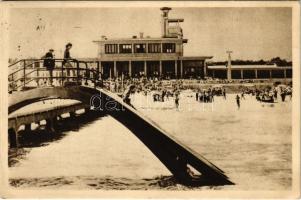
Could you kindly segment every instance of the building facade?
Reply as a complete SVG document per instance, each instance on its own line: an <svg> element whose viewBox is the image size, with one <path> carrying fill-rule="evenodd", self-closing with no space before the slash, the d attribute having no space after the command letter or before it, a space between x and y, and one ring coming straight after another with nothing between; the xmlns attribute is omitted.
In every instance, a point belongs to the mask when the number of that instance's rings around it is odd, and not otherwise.
<svg viewBox="0 0 301 200"><path fill-rule="evenodd" d="M279 67L276 65L233 65L232 67L231 65L230 73L231 79L285 79L291 79L292 77L292 67L290 66L285 66ZM229 75L228 74L228 70L227 66L223 65L219 65L221 66L207 66L207 76L214 78L223 79L227 79Z"/></svg>
<svg viewBox="0 0 301 200"><path fill-rule="evenodd" d="M206 72L205 67L205 60L213 57L211 56L189 57L183 57L184 49L184 45L188 40L183 38L183 31L179 24L185 20L183 19L170 19L168 16L168 12L172 9L167 7L161 8L162 14L161 18L162 32L162 36L159 38L144 37L143 33L140 33L139 37L135 36L131 38L109 39L103 35L102 40L94 41L98 46L98 54L97 58L100 63L100 68L104 78L115 77L119 77L123 75L131 77L139 77L143 75L150 77L173 78L187 78L191 77L196 78L204 78Z"/></svg>
<svg viewBox="0 0 301 200"><path fill-rule="evenodd" d="M279 67L271 65L261 66L231 66L231 59L229 54L228 64L229 68L226 66L206 66L206 60L212 58L212 56L202 56L190 57L184 56L184 44L189 41L183 38L183 31L180 24L185 19L172 19L167 16L171 8L167 7L160 8L162 12L161 19L161 37L157 38L153 38L148 36L144 37L143 33L131 38L110 39L104 36L99 40L93 41L98 47L97 62L104 79L124 76L131 77L140 77L142 76L174 79L179 78L195 78L202 79L206 77L210 77L224 79L255 79L292 78L292 67Z"/></svg>

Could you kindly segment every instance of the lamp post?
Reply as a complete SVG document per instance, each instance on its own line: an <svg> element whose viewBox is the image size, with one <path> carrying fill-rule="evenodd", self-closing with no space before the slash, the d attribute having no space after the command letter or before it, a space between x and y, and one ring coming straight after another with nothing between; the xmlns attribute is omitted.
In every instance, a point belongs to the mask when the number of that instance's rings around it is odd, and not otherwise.
<svg viewBox="0 0 301 200"><path fill-rule="evenodd" d="M232 51L226 51L227 55L228 53L228 57L227 72L227 78L228 80L232 80L231 73L231 66L232 68L231 63L231 55Z"/></svg>

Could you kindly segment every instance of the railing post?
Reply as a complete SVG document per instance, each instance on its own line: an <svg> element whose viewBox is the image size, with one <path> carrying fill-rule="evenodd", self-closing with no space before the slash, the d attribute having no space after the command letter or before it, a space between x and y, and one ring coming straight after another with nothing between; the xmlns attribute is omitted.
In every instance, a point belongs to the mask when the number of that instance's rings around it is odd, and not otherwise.
<svg viewBox="0 0 301 200"><path fill-rule="evenodd" d="M86 73L85 80L85 85L88 85L88 66L86 62L85 64L86 68L86 72L85 75Z"/></svg>
<svg viewBox="0 0 301 200"><path fill-rule="evenodd" d="M39 79L40 81L39 76L39 70L40 66L39 68L40 64L40 61L39 64L37 68L37 78L36 79L37 87L39 87Z"/></svg>
<svg viewBox="0 0 301 200"><path fill-rule="evenodd" d="M26 60L24 60L23 63L23 78L24 84L23 82L23 87L25 87L26 83L26 79L25 81L26 77Z"/></svg>
<svg viewBox="0 0 301 200"><path fill-rule="evenodd" d="M99 83L100 78L99 74L100 70L100 61L97 61L97 66L95 80L96 78L95 83L95 87L97 83L97 80Z"/></svg>
<svg viewBox="0 0 301 200"><path fill-rule="evenodd" d="M64 63L63 62L65 61L62 61L61 70L61 85L63 86L64 77L63 72L64 74Z"/></svg>
<svg viewBox="0 0 301 200"><path fill-rule="evenodd" d="M80 85L79 82L80 84L80 72L79 65L79 61L76 61L77 67L77 84Z"/></svg>

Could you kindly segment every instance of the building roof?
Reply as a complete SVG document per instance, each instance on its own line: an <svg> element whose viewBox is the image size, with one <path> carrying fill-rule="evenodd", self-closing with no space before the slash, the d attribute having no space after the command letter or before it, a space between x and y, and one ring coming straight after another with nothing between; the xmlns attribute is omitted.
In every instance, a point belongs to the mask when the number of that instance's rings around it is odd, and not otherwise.
<svg viewBox="0 0 301 200"><path fill-rule="evenodd" d="M286 66L280 67L276 65L233 65L232 64L231 69L290 69L293 67L291 66ZM219 69L223 70L222 69L226 70L227 69L226 65L215 65L213 66L208 66L209 69Z"/></svg>
<svg viewBox="0 0 301 200"><path fill-rule="evenodd" d="M94 61L109 61L107 62L116 61L160 61L158 60L165 61L181 60L186 61L201 61L212 58L212 56L183 56L185 57L180 56L176 56L172 55L168 56L159 56L158 54L158 57L146 56L140 56L142 57L134 56L136 57L129 56L123 57L125 56L119 57L115 57L97 58L82 58L77 60L96 62Z"/></svg>
<svg viewBox="0 0 301 200"><path fill-rule="evenodd" d="M130 42L143 41L143 42L150 41L184 41L182 42L187 43L188 40L187 39L175 38L161 38L145 37L141 38L137 37L138 38L117 38L107 39L97 40L93 40L93 42L98 43L114 43L112 42L118 43L122 42L122 43L126 42Z"/></svg>
<svg viewBox="0 0 301 200"><path fill-rule="evenodd" d="M210 59L214 57L212 56L182 56L184 57L179 57L179 60L201 60Z"/></svg>

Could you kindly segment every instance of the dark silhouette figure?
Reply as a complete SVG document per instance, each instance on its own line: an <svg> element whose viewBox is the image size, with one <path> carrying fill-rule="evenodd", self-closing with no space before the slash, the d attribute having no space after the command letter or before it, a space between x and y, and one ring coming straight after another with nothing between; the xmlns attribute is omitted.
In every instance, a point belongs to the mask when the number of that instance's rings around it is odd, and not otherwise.
<svg viewBox="0 0 301 200"><path fill-rule="evenodd" d="M45 68L49 71L49 75L50 85L54 84L53 83L53 71L55 67L54 55L53 54L54 50L53 49L49 49L49 51L45 54L44 58L44 62L43 64Z"/></svg>
<svg viewBox="0 0 301 200"><path fill-rule="evenodd" d="M70 62L71 57L70 54L70 49L72 48L72 44L71 43L67 43L65 47L66 47L64 53L64 58L63 65L67 68L71 68L73 67ZM67 75L68 77L71 76L71 73L70 72L72 71L72 74L74 77L74 73L75 71L73 70L67 69Z"/></svg>
<svg viewBox="0 0 301 200"><path fill-rule="evenodd" d="M281 95L282 102L286 101L285 100L286 95L284 91L282 90L280 95Z"/></svg>
<svg viewBox="0 0 301 200"><path fill-rule="evenodd" d="M224 87L223 92L224 99L226 99L226 91Z"/></svg>
<svg viewBox="0 0 301 200"><path fill-rule="evenodd" d="M240 108L240 99L239 95L236 96L236 100L238 108L239 110Z"/></svg>

